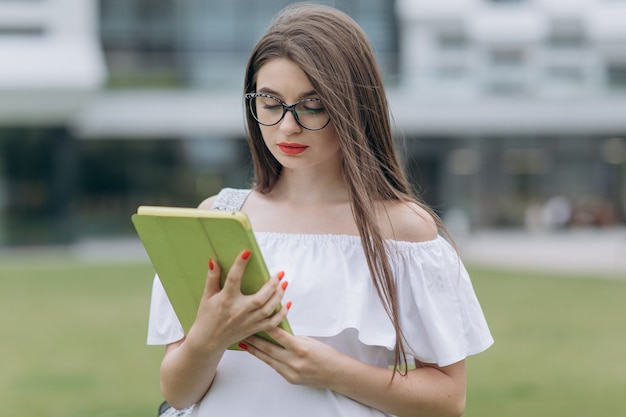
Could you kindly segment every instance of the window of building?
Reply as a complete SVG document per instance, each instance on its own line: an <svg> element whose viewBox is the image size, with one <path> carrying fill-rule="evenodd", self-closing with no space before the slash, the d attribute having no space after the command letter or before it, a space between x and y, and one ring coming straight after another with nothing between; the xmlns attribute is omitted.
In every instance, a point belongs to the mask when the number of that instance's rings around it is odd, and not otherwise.
<svg viewBox="0 0 626 417"><path fill-rule="evenodd" d="M488 71L486 75L486 90L488 94L507 95L517 95L525 92L527 88L526 59L526 53L523 48L516 46L497 46L488 51L487 61L488 65Z"/></svg>
<svg viewBox="0 0 626 417"><path fill-rule="evenodd" d="M0 37L42 37L45 33L45 28L40 26L0 26Z"/></svg>
<svg viewBox="0 0 626 417"><path fill-rule="evenodd" d="M525 57L523 49L519 48L493 48L489 53L489 59L491 66L498 68L514 68L519 67L524 65Z"/></svg>
<svg viewBox="0 0 626 417"><path fill-rule="evenodd" d="M259 2L247 0L187 0L183 1L161 0L100 0L101 36L109 70L110 87L153 87L236 88L240 88L247 59L252 48L268 26L275 14L283 7L296 0L268 2ZM397 73L398 47L394 2L371 0L336 0L333 5L345 11L360 23L372 42L384 74L391 72Z"/></svg>
<svg viewBox="0 0 626 417"><path fill-rule="evenodd" d="M437 23L434 28L437 38L438 47L442 50L460 50L466 47L468 43L468 40L463 25L461 21L443 21Z"/></svg>
<svg viewBox="0 0 626 417"><path fill-rule="evenodd" d="M551 22L548 36L547 43L550 48L561 49L569 49L580 48L584 46L586 41L586 35L584 26L582 20L577 18L572 18L570 19L556 19Z"/></svg>
<svg viewBox="0 0 626 417"><path fill-rule="evenodd" d="M555 65L546 67L546 74L550 82L556 82L560 84L583 84L585 77L585 73L582 68L578 66L564 65Z"/></svg>
<svg viewBox="0 0 626 417"><path fill-rule="evenodd" d="M494 95L511 96L524 94L527 90L526 83L519 79L513 79L497 78L489 80L487 84L485 89L488 94Z"/></svg>
<svg viewBox="0 0 626 417"><path fill-rule="evenodd" d="M626 60L619 62L609 62L606 67L606 84L609 89L626 89Z"/></svg>
<svg viewBox="0 0 626 417"><path fill-rule="evenodd" d="M502 169L505 173L515 175L524 174L537 175L546 174L550 170L552 161L548 152L542 148L520 148L522 149L511 148L504 151L502 158Z"/></svg>
<svg viewBox="0 0 626 417"><path fill-rule="evenodd" d="M175 14L175 2L140 0L109 0L100 2L100 34L109 72L109 86L116 87L140 86L145 87L176 87L181 85L181 75L179 71L179 56L176 46L176 38L177 34Z"/></svg>

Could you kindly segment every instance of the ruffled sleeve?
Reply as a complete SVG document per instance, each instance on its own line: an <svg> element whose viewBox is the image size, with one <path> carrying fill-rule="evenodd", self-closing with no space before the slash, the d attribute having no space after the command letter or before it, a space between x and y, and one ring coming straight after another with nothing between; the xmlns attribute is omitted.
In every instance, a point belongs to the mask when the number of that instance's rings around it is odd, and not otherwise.
<svg viewBox="0 0 626 417"><path fill-rule="evenodd" d="M390 352L395 346L395 330L379 298L369 272L359 237L342 235L293 235L273 233L256 233L270 272L283 270L289 283L283 300L293 301L288 317L294 333L323 339L327 342L341 338L343 344L334 346L352 354L365 346L386 348ZM456 252L442 236L434 240L425 242L409 242L387 241L390 262L397 282L400 323L406 342L407 352L422 362L446 366L486 349L493 341L468 275ZM357 340L349 344L344 343L346 333L354 334Z"/></svg>
<svg viewBox="0 0 626 417"><path fill-rule="evenodd" d="M392 242L390 252L398 281L400 322L406 340L409 353L423 362L447 366L486 349L494 342L467 272L453 247L444 238L440 237L433 241L417 243L403 242Z"/></svg>

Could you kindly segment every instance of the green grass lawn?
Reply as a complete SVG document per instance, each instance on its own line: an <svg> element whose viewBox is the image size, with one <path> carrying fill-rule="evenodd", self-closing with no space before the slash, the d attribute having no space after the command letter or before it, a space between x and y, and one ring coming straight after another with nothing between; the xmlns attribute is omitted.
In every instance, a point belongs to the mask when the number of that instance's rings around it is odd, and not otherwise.
<svg viewBox="0 0 626 417"><path fill-rule="evenodd" d="M0 405L2 416L57 417L153 417L159 402L158 369L163 349L145 346L147 320L152 271L149 265L87 265L64 261L8 261L0 261L0 352L2 363L0 375ZM473 281L496 340L495 345L485 353L468 359L468 404L465 417L608 417L625 415L626 406L626 281L501 272L472 269Z"/></svg>
<svg viewBox="0 0 626 417"><path fill-rule="evenodd" d="M158 370L163 351L161 347L148 347L145 343L152 269L145 265L127 265L91 266L60 262L38 264L35 259L28 266L11 263L0 265L0 324L2 368L0 375L0 416L57 417L154 417L160 400Z"/></svg>
<svg viewBox="0 0 626 417"><path fill-rule="evenodd" d="M466 417L516 416L577 417L616 417L626 415L626 293L626 280L600 279L596 277L571 277L472 270L473 281L496 341L488 351L468 359L468 403Z"/></svg>

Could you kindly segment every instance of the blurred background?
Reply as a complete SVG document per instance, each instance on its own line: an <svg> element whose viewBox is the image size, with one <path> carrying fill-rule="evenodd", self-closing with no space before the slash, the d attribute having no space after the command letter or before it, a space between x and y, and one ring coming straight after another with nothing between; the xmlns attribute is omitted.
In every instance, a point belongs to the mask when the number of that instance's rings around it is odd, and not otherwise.
<svg viewBox="0 0 626 417"><path fill-rule="evenodd" d="M0 0L0 336L0 398L3 414L54 417L153 417L161 400L158 371L163 349L145 346L152 269L129 220L141 204L194 206L224 186L249 187L252 169L245 139L242 96L244 69L250 51L277 11L293 1L283 0ZM394 132L414 186L447 223L467 265L496 342L486 353L468 359L468 416L614 417L624 415L626 385L625 334L626 220L626 0L326 0L351 15L370 36L382 69L394 117Z"/></svg>
<svg viewBox="0 0 626 417"><path fill-rule="evenodd" d="M0 5L0 245L6 247L76 242L85 239L134 235L129 218L139 204L194 205L223 186L247 187L250 180L250 162L244 137L242 99L243 72L249 52L277 11L291 1L201 0L1 0ZM532 230L612 227L624 224L626 193L626 1L614 0L337 0L328 2L348 12L367 32L377 52L390 97L397 136L415 186L456 232L500 229Z"/></svg>

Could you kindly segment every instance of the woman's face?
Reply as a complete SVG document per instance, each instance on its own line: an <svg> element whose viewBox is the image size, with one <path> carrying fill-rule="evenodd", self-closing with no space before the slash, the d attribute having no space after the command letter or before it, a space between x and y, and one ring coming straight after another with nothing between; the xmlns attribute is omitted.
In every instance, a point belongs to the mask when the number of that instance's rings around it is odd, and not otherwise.
<svg viewBox="0 0 626 417"><path fill-rule="evenodd" d="M274 157L286 168L298 169L319 167L339 166L340 162L339 142L337 134L332 122L328 123L325 127L319 130L308 130L304 128L296 121L292 112L287 111L281 121L273 126L259 125L265 144ZM298 65L288 59L278 58L269 61L261 66L257 73L257 88L256 93L263 93L274 97L286 104L290 105L304 99L318 99L319 97L305 74ZM324 103L306 102L306 107L312 113L327 117L327 114L323 108ZM283 107L271 108L269 104L257 101L257 112L265 108L278 113L279 117ZM302 113L301 120L306 126L306 117L311 117Z"/></svg>

